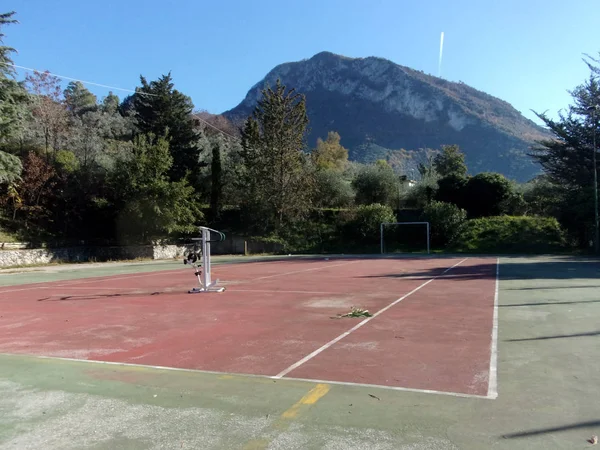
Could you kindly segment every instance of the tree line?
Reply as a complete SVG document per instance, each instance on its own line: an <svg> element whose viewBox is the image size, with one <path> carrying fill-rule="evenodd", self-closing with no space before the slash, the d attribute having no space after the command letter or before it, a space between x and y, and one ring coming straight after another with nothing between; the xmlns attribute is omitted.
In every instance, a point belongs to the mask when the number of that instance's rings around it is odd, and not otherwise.
<svg viewBox="0 0 600 450"><path fill-rule="evenodd" d="M47 72L34 72L18 82L10 60L14 49L4 45L4 34L0 33L0 224L4 233L23 239L48 241L65 239L92 242L143 243L159 239L177 239L195 233L198 225L207 223L227 231L282 241L289 249L310 250L360 249L377 241L379 223L412 217L431 221L435 246L449 247L465 229L466 222L493 217L549 217L557 220L564 230L565 243L573 247L588 247L593 226L592 145L600 114L590 115L590 108L599 103L598 60L588 60L590 78L572 92L574 103L558 121L538 114L555 136L532 147L531 157L540 163L542 175L520 185L495 172L470 175L459 146L447 145L426 154L433 155L420 163L418 180L409 180L393 156L366 165L350 161L340 135L332 130L311 148L306 141L308 122L305 96L280 82L265 88L251 116L238 128L221 118L196 113L191 98L176 89L170 73L149 82L143 75L134 93L121 99L112 93L100 100L80 82L70 82L63 90L61 80ZM14 13L0 14L0 32L14 21Z"/></svg>

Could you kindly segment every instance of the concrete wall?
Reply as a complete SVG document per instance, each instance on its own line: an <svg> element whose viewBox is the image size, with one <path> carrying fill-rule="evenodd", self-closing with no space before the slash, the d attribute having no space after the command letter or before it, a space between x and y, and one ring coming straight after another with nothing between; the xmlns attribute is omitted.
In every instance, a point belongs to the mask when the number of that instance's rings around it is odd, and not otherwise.
<svg viewBox="0 0 600 450"><path fill-rule="evenodd" d="M169 259L182 258L191 245L106 246L104 247L84 246L61 248L31 249L27 243L18 243L4 244L0 243L0 267L46 264L54 262L93 262L144 259L164 260ZM271 253L281 251L281 245L247 241L240 237L231 237L222 242L211 243L211 251L212 255Z"/></svg>
<svg viewBox="0 0 600 450"><path fill-rule="evenodd" d="M170 259L182 257L186 249L186 246L168 245L149 246L107 247L81 247L59 248L31 249L0 250L0 267L45 264L53 262L75 262L108 261L143 259Z"/></svg>

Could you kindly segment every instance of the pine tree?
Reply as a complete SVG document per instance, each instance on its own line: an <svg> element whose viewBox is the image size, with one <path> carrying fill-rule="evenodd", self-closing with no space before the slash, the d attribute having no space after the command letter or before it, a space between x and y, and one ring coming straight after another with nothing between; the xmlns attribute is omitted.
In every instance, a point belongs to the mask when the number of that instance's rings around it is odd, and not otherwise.
<svg viewBox="0 0 600 450"><path fill-rule="evenodd" d="M202 220L202 214L193 201L193 189L186 180L170 181L168 176L173 160L170 154L168 141L164 138L157 138L151 135L140 135L135 138L131 154L121 155L108 180L115 194L115 206L118 212L117 227L119 236L123 241L147 243L154 239L164 238L173 233L195 232L198 221Z"/></svg>
<svg viewBox="0 0 600 450"><path fill-rule="evenodd" d="M256 225L259 220L263 229L278 229L287 222L291 222L304 214L310 206L313 182L307 163L305 138L308 122L304 95L296 93L294 89L287 89L278 79L276 86L264 89L251 117L246 120L242 135L242 159L245 171L243 180L246 187L244 203L245 209L250 212Z"/></svg>
<svg viewBox="0 0 600 450"><path fill-rule="evenodd" d="M8 12L10 13L0 14L0 144L4 143L9 138L18 130L21 121L25 113L25 107L28 97L26 92L18 82L14 78L15 73L12 66L13 62L10 56L15 50L12 48L4 45L4 35L1 30L7 25L18 23L13 17L16 12Z"/></svg>
<svg viewBox="0 0 600 450"><path fill-rule="evenodd" d="M467 173L467 167L465 163L465 155L460 150L458 145L442 145L442 152L437 155L434 159L433 164L436 172L442 177L452 176L465 177Z"/></svg>
<svg viewBox="0 0 600 450"><path fill-rule="evenodd" d="M188 171L195 173L197 169L199 152L198 141L199 136L193 116L193 103L189 97L175 89L170 73L161 77L156 81L148 82L142 75L141 80L142 85L132 97L129 106L126 98L124 102L124 108L130 107L133 111L139 133L146 134L152 134L157 137L167 136L173 161L173 165L170 171L171 179L176 180L183 178Z"/></svg>
<svg viewBox="0 0 600 450"><path fill-rule="evenodd" d="M109 91L109 94L103 99L101 108L103 112L113 114L117 112L119 108L119 96L114 95L112 91Z"/></svg>
<svg viewBox="0 0 600 450"><path fill-rule="evenodd" d="M67 87L63 92L67 108L72 114L81 116L85 113L97 109L97 97L89 91L81 82L77 81L78 82L70 82Z"/></svg>
<svg viewBox="0 0 600 450"><path fill-rule="evenodd" d="M574 102L569 107L565 114L559 114L559 120L554 120L543 114L537 114L554 135L552 139L541 140L530 155L540 163L549 181L561 191L560 221L576 236L582 246L586 246L591 236L594 209L593 200L594 196L593 175L593 141L596 136L596 161L600 162L599 142L600 132L600 113L597 109L600 105L600 67L588 62L591 71L590 78L570 92ZM596 63L600 62L592 59Z"/></svg>

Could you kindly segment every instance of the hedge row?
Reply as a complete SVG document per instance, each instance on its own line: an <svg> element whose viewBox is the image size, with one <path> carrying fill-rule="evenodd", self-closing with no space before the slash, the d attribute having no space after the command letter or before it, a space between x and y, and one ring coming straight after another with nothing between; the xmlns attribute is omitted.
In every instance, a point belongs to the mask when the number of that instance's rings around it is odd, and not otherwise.
<svg viewBox="0 0 600 450"><path fill-rule="evenodd" d="M565 242L564 236L559 224L554 218L542 217L514 216L497 216L468 220L462 225L457 234L449 246L451 250L460 252L527 253L535 253L556 252L564 248Z"/></svg>

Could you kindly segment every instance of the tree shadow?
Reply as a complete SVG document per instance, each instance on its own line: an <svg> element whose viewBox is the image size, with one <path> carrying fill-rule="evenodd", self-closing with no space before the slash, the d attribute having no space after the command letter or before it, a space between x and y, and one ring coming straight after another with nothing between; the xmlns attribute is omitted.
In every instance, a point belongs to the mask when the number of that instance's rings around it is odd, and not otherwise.
<svg viewBox="0 0 600 450"><path fill-rule="evenodd" d="M511 304L499 305L497 307L504 308L516 307L539 306L563 305L583 304L590 303L600 303L600 300L591 300L587 301L562 301L554 302L532 303Z"/></svg>
<svg viewBox="0 0 600 450"><path fill-rule="evenodd" d="M589 332L570 334L561 335L545 336L541 336L533 338L506 339L505 342L523 342L527 341L546 340L566 338L583 337L596 336L600 335L600 331L592 331L594 332Z"/></svg>
<svg viewBox="0 0 600 450"><path fill-rule="evenodd" d="M526 291L527 290L547 290L568 289L587 289L585 288L593 289L600 288L600 285L579 285L569 286L568 285L564 286L540 287L511 288L505 289L506 290Z"/></svg>
<svg viewBox="0 0 600 450"><path fill-rule="evenodd" d="M600 262L597 258L555 257L549 260L523 261L523 257L502 257L499 274L500 280L559 280L582 279L600 279ZM496 279L496 261L490 258L487 262L479 264L466 266L457 266L445 272L451 263L441 261L437 267L407 272L360 276L357 278L404 278L415 277L432 278L437 277L441 279L468 280Z"/></svg>
<svg viewBox="0 0 600 450"><path fill-rule="evenodd" d="M513 433L503 435L502 437L506 439L525 438L545 434L559 432L576 429L590 428L594 428L600 426L600 420L596 420L594 421L582 422L566 425L541 429L537 429Z"/></svg>
<svg viewBox="0 0 600 450"><path fill-rule="evenodd" d="M51 296L43 298L37 300L38 302L49 301L53 302L56 301L71 301L90 300L111 298L132 297L143 297L160 295L171 294L180 294L180 292L171 292L167 293L163 292L155 292L141 293L123 293L101 294L72 295L62 296Z"/></svg>

